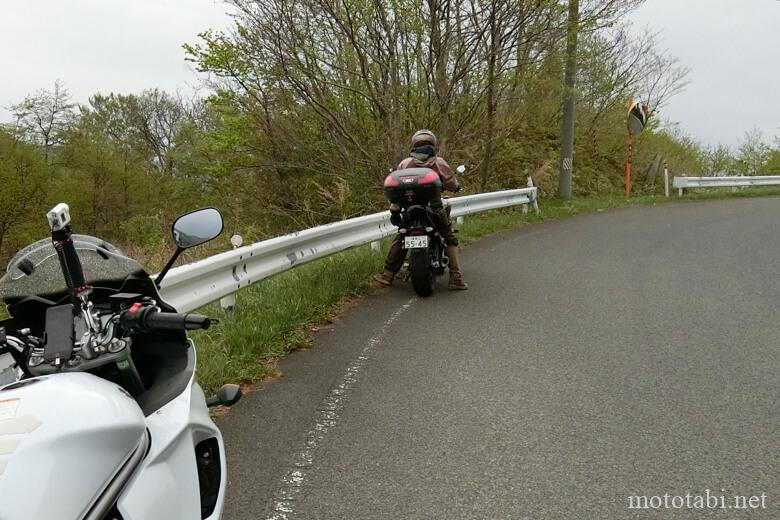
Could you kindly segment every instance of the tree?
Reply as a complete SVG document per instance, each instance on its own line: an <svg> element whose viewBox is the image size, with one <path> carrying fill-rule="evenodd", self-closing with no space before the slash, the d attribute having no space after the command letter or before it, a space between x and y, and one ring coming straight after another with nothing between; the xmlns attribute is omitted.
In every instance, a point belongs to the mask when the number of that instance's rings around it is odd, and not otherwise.
<svg viewBox="0 0 780 520"><path fill-rule="evenodd" d="M47 178L47 168L44 157L35 146L21 141L9 133L0 129L0 184L3 188L0 192L0 251L1 253L9 233L21 224L32 220L34 215L38 217L35 221L44 222L44 213L40 206L46 194Z"/></svg>
<svg viewBox="0 0 780 520"><path fill-rule="evenodd" d="M733 174L735 161L731 148L719 143L716 147L708 149L705 153L705 174L711 176L720 176Z"/></svg>
<svg viewBox="0 0 780 520"><path fill-rule="evenodd" d="M763 172L770 155L770 148L764 141L763 133L757 126L745 132L744 136L737 149L736 166L739 171L747 175L758 175Z"/></svg>
<svg viewBox="0 0 780 520"><path fill-rule="evenodd" d="M75 106L68 91L58 79L53 90L39 90L36 94L26 97L22 102L11 107L15 121L11 126L12 132L21 138L38 144L43 148L45 160L50 164L52 148L62 144L68 127L73 121L75 116L74 110Z"/></svg>
<svg viewBox="0 0 780 520"><path fill-rule="evenodd" d="M780 175L780 137L775 137L775 144L769 153L766 163L765 168L767 174L776 175Z"/></svg>
<svg viewBox="0 0 780 520"><path fill-rule="evenodd" d="M150 89L136 95L111 94L107 96L98 94L91 97L88 105L81 107L81 119L100 129L113 142L121 146L126 152L133 151L134 159L142 159L150 166L161 173L172 174L176 171L172 152L176 144L176 137L180 127L195 118L198 103L189 103L182 98L157 89Z"/></svg>

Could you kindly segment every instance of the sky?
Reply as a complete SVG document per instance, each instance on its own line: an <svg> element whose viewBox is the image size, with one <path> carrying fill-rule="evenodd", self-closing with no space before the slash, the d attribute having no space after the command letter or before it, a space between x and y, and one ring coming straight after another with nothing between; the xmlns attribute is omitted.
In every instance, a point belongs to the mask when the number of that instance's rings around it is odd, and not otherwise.
<svg viewBox="0 0 780 520"><path fill-rule="evenodd" d="M8 106L23 100L25 96L43 88L52 89L57 78L62 81L77 103L85 103L93 93L135 93L154 87L170 91L192 92L202 87L192 64L185 62L184 43L196 43L200 32L210 29L226 29L231 23L226 4L220 0L0 0L0 89L0 122L9 120Z"/></svg>
<svg viewBox="0 0 780 520"><path fill-rule="evenodd" d="M660 31L659 45L691 68L686 89L671 100L659 116L679 123L685 132L705 144L715 145L719 143L734 146L743 138L744 133L755 126L762 131L766 140L771 142L774 136L780 137L780 106L776 99L780 92L780 0L646 0L645 4L630 15L634 27Z"/></svg>
<svg viewBox="0 0 780 520"><path fill-rule="evenodd" d="M0 121L6 121L11 117L7 107L39 89L53 87L55 80L61 80L78 103L85 103L93 93L136 93L152 87L189 93L201 88L197 73L185 62L182 43L196 43L198 33L208 29L225 29L232 23L225 3L215 0L4 0L0 9L0 46L4 51L0 60ZM762 130L767 141L780 134L780 106L775 99L780 79L780 0L647 0L645 4L629 16L637 32L647 27L660 31L659 44L691 68L688 87L669 102L660 115L664 119L679 123L684 131L704 144L737 145L744 133L755 126Z"/></svg>

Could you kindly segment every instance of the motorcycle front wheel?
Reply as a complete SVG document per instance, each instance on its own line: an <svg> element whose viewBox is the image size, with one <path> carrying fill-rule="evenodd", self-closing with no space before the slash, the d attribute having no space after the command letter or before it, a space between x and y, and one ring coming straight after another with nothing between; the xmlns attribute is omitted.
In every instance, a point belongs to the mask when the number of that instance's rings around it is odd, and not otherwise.
<svg viewBox="0 0 780 520"><path fill-rule="evenodd" d="M434 274L429 259L427 249L413 249L410 253L409 268L411 281L414 289L417 294L422 297L427 297L433 295L434 281Z"/></svg>

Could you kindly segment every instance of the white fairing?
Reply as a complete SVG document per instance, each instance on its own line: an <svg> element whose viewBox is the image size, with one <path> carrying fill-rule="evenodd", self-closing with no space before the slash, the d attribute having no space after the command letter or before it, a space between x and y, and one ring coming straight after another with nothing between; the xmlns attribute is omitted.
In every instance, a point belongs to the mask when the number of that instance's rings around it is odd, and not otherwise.
<svg viewBox="0 0 780 520"><path fill-rule="evenodd" d="M199 484L194 449L199 442L211 438L218 439L221 472L220 487L216 506L207 519L216 520L220 518L223 507L226 475L224 446L220 432L211 420L201 388L191 380L187 390L147 418L147 424L152 439L150 452L125 488L118 501L118 507L125 520L168 520L201 519L201 510Z"/></svg>
<svg viewBox="0 0 780 520"><path fill-rule="evenodd" d="M87 373L64 373L27 380L17 388L0 390L0 520L73 519L81 518L139 444L145 433L145 420L140 408L126 391L114 384Z"/></svg>

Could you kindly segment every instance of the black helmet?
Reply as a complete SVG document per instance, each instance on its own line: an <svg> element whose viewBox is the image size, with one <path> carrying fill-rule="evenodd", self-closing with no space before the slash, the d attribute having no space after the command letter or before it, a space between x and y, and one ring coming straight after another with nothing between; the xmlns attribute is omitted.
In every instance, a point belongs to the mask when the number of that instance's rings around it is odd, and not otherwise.
<svg viewBox="0 0 780 520"><path fill-rule="evenodd" d="M426 145L430 145L436 148L438 144L436 136L430 130L424 129L420 129L412 136L411 141L411 148L413 151L420 146Z"/></svg>

